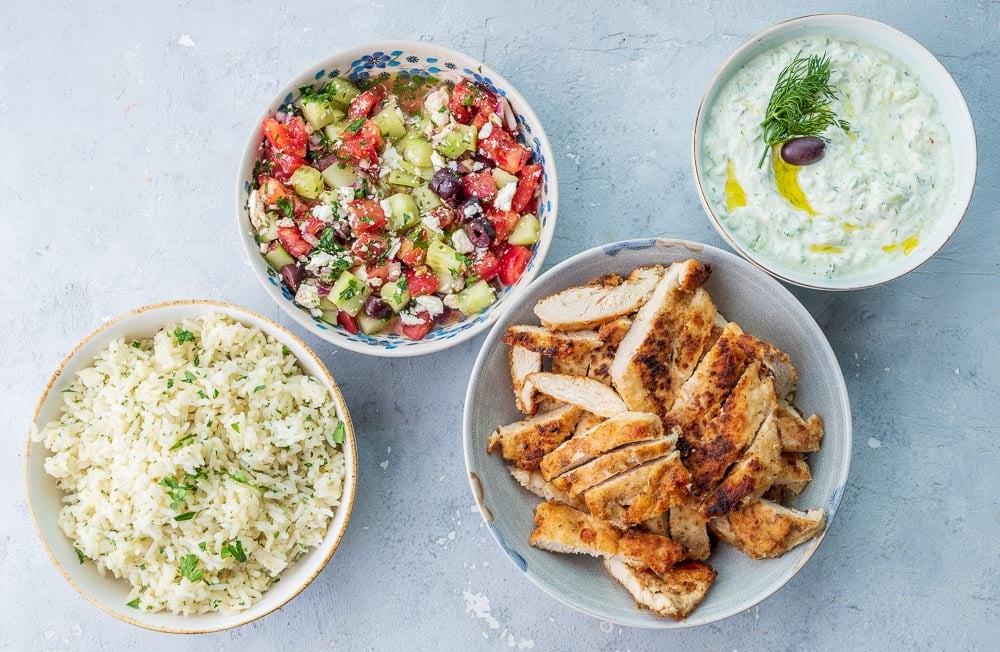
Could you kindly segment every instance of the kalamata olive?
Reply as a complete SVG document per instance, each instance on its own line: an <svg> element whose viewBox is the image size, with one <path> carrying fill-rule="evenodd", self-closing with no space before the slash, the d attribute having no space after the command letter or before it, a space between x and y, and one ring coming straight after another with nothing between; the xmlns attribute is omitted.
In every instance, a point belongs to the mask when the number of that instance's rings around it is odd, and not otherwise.
<svg viewBox="0 0 1000 652"><path fill-rule="evenodd" d="M477 163L479 163L484 167L480 169L491 169L496 167L496 163L492 160L485 156L481 154L476 154L472 159Z"/></svg>
<svg viewBox="0 0 1000 652"><path fill-rule="evenodd" d="M447 168L441 168L433 176L429 184L430 189L443 200L448 203L455 205L461 199L463 191L463 183L454 172Z"/></svg>
<svg viewBox="0 0 1000 652"><path fill-rule="evenodd" d="M367 315L374 319L386 319L391 316L393 311L391 307L387 302L373 295L367 298L364 303L364 310Z"/></svg>
<svg viewBox="0 0 1000 652"><path fill-rule="evenodd" d="M810 165L819 161L824 157L825 151L826 143L822 138L814 137L798 137L785 142L780 149L780 156L788 164L799 166L803 166Z"/></svg>
<svg viewBox="0 0 1000 652"><path fill-rule="evenodd" d="M297 291L300 283L304 275L303 269L298 264L287 264L281 267L280 272L284 283L293 292Z"/></svg>
<svg viewBox="0 0 1000 652"><path fill-rule="evenodd" d="M458 205L456 210L460 221L466 223L475 218L483 215L482 208L478 198L474 197L468 197Z"/></svg>
<svg viewBox="0 0 1000 652"><path fill-rule="evenodd" d="M492 243L496 235L496 231L491 221L482 217L476 218L469 222L465 229L471 243L478 248L488 248Z"/></svg>

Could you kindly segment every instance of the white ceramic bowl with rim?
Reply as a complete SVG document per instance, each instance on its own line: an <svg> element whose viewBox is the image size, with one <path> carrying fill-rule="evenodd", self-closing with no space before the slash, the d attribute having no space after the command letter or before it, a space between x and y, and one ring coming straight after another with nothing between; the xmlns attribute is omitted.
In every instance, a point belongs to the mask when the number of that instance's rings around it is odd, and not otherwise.
<svg viewBox="0 0 1000 652"><path fill-rule="evenodd" d="M521 294L539 272L554 235L558 210L558 184L554 157L541 123L524 98L505 78L473 58L451 49L433 43L412 41L385 41L367 43L343 50L311 66L288 81L270 101L256 122L242 156L237 177L236 207L237 227L252 269L270 296L293 319L318 337L348 350L378 356L401 357L422 355L446 349L475 336L489 327L515 298ZM279 275L267 264L255 240L247 209L247 200L262 133L261 123L279 108L297 98L301 87L320 84L338 75L353 80L398 73L408 75L429 75L455 82L468 79L481 83L507 99L517 119L519 141L533 153L534 161L544 165L538 216L541 223L541 234L523 276L515 284L500 291L496 302L479 314L433 330L423 340L415 341L395 334L379 335L351 334L340 326L328 324L294 303L291 293L283 286Z"/></svg>
<svg viewBox="0 0 1000 652"><path fill-rule="evenodd" d="M209 300L183 300L157 304L137 309L111 320L86 337L62 362L49 381L37 405L33 420L38 428L58 417L62 405L61 392L70 385L79 371L92 365L95 356L117 338L148 338L168 324L213 313L221 313L238 322L258 328L286 346L299 361L302 371L316 378L327 387L346 426L344 443L345 475L341 504L330 521L326 535L319 546L307 552L281 573L281 580L266 591L261 599L249 608L236 614L175 615L168 612L148 613L126 606L130 586L125 580L99 574L94 563L79 563L73 544L56 524L64 494L44 469L44 460L49 454L43 443L28 438L25 464L28 502L42 544L52 561L71 585L90 602L112 616L136 626L168 633L195 634L222 630L240 626L262 617L281 607L301 592L326 566L340 543L351 515L357 484L357 462L354 430L346 404L336 383L320 359L293 333L268 318L238 306Z"/></svg>
<svg viewBox="0 0 1000 652"><path fill-rule="evenodd" d="M531 582L559 601L590 616L626 626L669 629L708 624L744 611L770 596L792 578L811 557L832 525L844 492L851 460L852 424L849 397L839 363L820 327L794 296L777 281L734 254L706 245L681 240L647 239L613 243L579 253L543 274L505 313L488 336L475 363L465 402L463 429L464 456L473 494L488 528L510 559ZM600 561L586 555L558 554L532 547L527 543L533 528L534 509L541 500L520 486L510 475L499 453L486 454L487 437L499 426L524 418L515 407L508 362L508 348L502 340L505 329L512 324L538 324L532 308L539 299L607 274L625 275L636 267L675 262L692 258L711 266L712 273L705 286L721 314L787 353L800 374L795 404L807 414L816 413L823 418L825 433L820 451L808 455L813 479L792 504L799 509L816 508L827 510L826 531L776 559L753 560L729 546L717 543L708 561L719 573L704 602L682 623L658 617L638 608L629 593L606 572Z"/></svg>
<svg viewBox="0 0 1000 652"><path fill-rule="evenodd" d="M972 199L977 169L977 147L973 122L963 95L952 77L936 57L913 38L890 26L868 18L841 14L820 14L786 20L761 31L739 46L722 64L709 82L698 109L694 125L692 141L692 159L695 179L703 207L718 232L738 252L758 267L780 279L804 287L826 290L851 290L880 285L897 279L919 267L940 250L957 230ZM846 279L822 279L772 264L736 238L717 215L705 189L707 183L703 173L702 129L710 109L721 91L737 70L759 54L794 39L817 34L859 40L891 54L917 75L922 85L936 98L950 129L955 161L954 180L947 213L939 218L931 230L922 233L920 246L911 254L857 277Z"/></svg>

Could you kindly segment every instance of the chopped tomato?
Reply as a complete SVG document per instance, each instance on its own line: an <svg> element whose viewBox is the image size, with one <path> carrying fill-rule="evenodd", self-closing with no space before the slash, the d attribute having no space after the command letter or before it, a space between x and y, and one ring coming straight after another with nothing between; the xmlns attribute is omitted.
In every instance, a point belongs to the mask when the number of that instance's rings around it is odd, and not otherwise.
<svg viewBox="0 0 1000 652"><path fill-rule="evenodd" d="M446 229L450 227L455 223L457 216L455 210L448 206L440 206L430 211L430 215L438 220L438 224L442 229Z"/></svg>
<svg viewBox="0 0 1000 652"><path fill-rule="evenodd" d="M309 216L300 225L300 231L317 237L326 227L325 223L317 218Z"/></svg>
<svg viewBox="0 0 1000 652"><path fill-rule="evenodd" d="M357 320L347 312L342 310L338 312L337 319L338 323L350 333L353 334L357 334L359 330Z"/></svg>
<svg viewBox="0 0 1000 652"><path fill-rule="evenodd" d="M475 93L475 87L473 83L467 80L462 80L453 89L448 104L448 109L454 117L457 122L464 124L469 124L473 116L474 111Z"/></svg>
<svg viewBox="0 0 1000 652"><path fill-rule="evenodd" d="M466 194L485 200L491 200L496 194L497 190L493 175L488 171L466 174L462 179Z"/></svg>
<svg viewBox="0 0 1000 652"><path fill-rule="evenodd" d="M366 269L367 277L370 279L377 278L381 280L383 284L389 279L390 271L388 264L382 264L377 266L368 266Z"/></svg>
<svg viewBox="0 0 1000 652"><path fill-rule="evenodd" d="M512 285L520 279L526 268L531 257L531 250L526 247L517 245L511 245L500 260L499 277L502 283L507 286Z"/></svg>
<svg viewBox="0 0 1000 652"><path fill-rule="evenodd" d="M422 247L416 245L410 237L404 237L400 239L400 248L397 255L400 261L412 268L418 267L424 264L427 252L426 245ZM428 243L428 236L425 230L421 230L418 240Z"/></svg>
<svg viewBox="0 0 1000 652"><path fill-rule="evenodd" d="M511 209L518 213L524 212L534 198L534 195L542 176L542 166L537 164L525 165L521 172L520 177L518 181L516 190L511 202Z"/></svg>
<svg viewBox="0 0 1000 652"><path fill-rule="evenodd" d="M299 228L294 226L282 226L277 228L278 239L286 251L292 256L296 258L302 258L312 250L313 246L303 238Z"/></svg>
<svg viewBox="0 0 1000 652"><path fill-rule="evenodd" d="M365 120L353 133L348 129L343 143L337 154L338 158L356 167L360 161L367 160L369 164L378 165L378 150L385 144L377 125L372 120Z"/></svg>
<svg viewBox="0 0 1000 652"><path fill-rule="evenodd" d="M475 127L477 132L478 133L482 128L490 119L490 113L486 111L478 111L471 121L471 125Z"/></svg>
<svg viewBox="0 0 1000 652"><path fill-rule="evenodd" d="M427 314L414 315L422 321L418 324L400 324L400 331L407 338L415 340L421 340L428 334L433 327L433 322Z"/></svg>
<svg viewBox="0 0 1000 652"><path fill-rule="evenodd" d="M384 256L389 247L388 239L384 235L365 232L357 236L351 247L352 254L366 263L379 263Z"/></svg>
<svg viewBox="0 0 1000 652"><path fill-rule="evenodd" d="M354 233L364 233L381 230L385 227L387 219L379 201L369 198L350 201L347 208L350 225Z"/></svg>
<svg viewBox="0 0 1000 652"><path fill-rule="evenodd" d="M503 169L509 173L514 174L520 171L526 162L530 160L531 154L522 146L504 129L495 127L486 138L479 141L479 147L489 158L493 160Z"/></svg>
<svg viewBox="0 0 1000 652"><path fill-rule="evenodd" d="M500 242L505 241L514 227L520 216L515 211L503 211L491 208L487 212L487 216L491 221L496 232L495 241Z"/></svg>
<svg viewBox="0 0 1000 652"><path fill-rule="evenodd" d="M260 183L260 196L263 203L266 208L274 208L278 206L278 200L289 197L288 191L282 183L271 177L264 177Z"/></svg>
<svg viewBox="0 0 1000 652"><path fill-rule="evenodd" d="M271 159L274 164L273 174L275 178L284 183L288 182L294 171L307 163L303 158L286 154L277 150L272 150L272 155Z"/></svg>
<svg viewBox="0 0 1000 652"><path fill-rule="evenodd" d="M490 281L498 275L499 271L499 261L493 253L487 250L480 258L474 261L472 267L474 274L483 280Z"/></svg>
<svg viewBox="0 0 1000 652"><path fill-rule="evenodd" d="M295 117L284 125L273 118L265 119L263 125L265 136L274 149L287 155L302 158L306 153L308 138L304 123L301 118Z"/></svg>
<svg viewBox="0 0 1000 652"><path fill-rule="evenodd" d="M371 120L365 120L353 135L353 137L373 146L377 150L381 149L385 143L378 125Z"/></svg>
<svg viewBox="0 0 1000 652"><path fill-rule="evenodd" d="M385 97L385 90L380 86L374 86L360 94L351 101L348 112L348 119L353 120L360 118L366 118L371 114L373 110Z"/></svg>
<svg viewBox="0 0 1000 652"><path fill-rule="evenodd" d="M437 278L429 271L425 268L408 270L406 273L408 291L412 297L434 294L439 288L440 284Z"/></svg>

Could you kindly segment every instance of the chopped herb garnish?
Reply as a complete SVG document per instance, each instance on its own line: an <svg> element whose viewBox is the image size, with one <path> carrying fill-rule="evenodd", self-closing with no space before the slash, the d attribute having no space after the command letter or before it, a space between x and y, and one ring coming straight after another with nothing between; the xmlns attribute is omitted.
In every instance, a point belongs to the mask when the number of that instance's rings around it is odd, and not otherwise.
<svg viewBox="0 0 1000 652"><path fill-rule="evenodd" d="M219 392L218 389L213 389L213 398L217 398L219 396Z"/></svg>
<svg viewBox="0 0 1000 652"><path fill-rule="evenodd" d="M227 476L236 481L242 484L252 487L261 491L264 489L259 485L252 483L245 475L242 470L240 470L233 473L227 473Z"/></svg>
<svg viewBox="0 0 1000 652"><path fill-rule="evenodd" d="M199 397L203 399L207 399L207 396L203 390L199 390L198 393Z"/></svg>
<svg viewBox="0 0 1000 652"><path fill-rule="evenodd" d="M131 343L132 348L139 349L140 349L142 345L140 341L136 340Z"/></svg>
<svg viewBox="0 0 1000 652"><path fill-rule="evenodd" d="M288 355L290 354L290 351L286 345L282 345L282 354L287 356Z"/></svg>
<svg viewBox="0 0 1000 652"><path fill-rule="evenodd" d="M339 421L333 432L332 437L333 442L338 445L343 444L345 439L346 433L346 429L345 425L343 421Z"/></svg>
<svg viewBox="0 0 1000 652"><path fill-rule="evenodd" d="M203 542L205 541L198 543L199 550L200 549L203 551L205 551L207 547L207 542Z"/></svg>
<svg viewBox="0 0 1000 652"><path fill-rule="evenodd" d="M350 279L347 285L339 294L340 300L347 301L355 297L358 291L358 283L354 279Z"/></svg>
<svg viewBox="0 0 1000 652"><path fill-rule="evenodd" d="M198 512L187 512L182 514L175 516L173 520L176 521L184 521L191 520Z"/></svg>
<svg viewBox="0 0 1000 652"><path fill-rule="evenodd" d="M223 546L220 551L220 558L225 559L228 557L233 557L236 561L241 563L246 561L247 557L240 540L236 540Z"/></svg>
<svg viewBox="0 0 1000 652"><path fill-rule="evenodd" d="M182 344L186 342L194 341L195 337L193 333L189 331L181 329L180 327L176 327L173 333L177 340L178 344Z"/></svg>
<svg viewBox="0 0 1000 652"><path fill-rule="evenodd" d="M173 450L178 449L193 443L195 436L196 435L192 434L184 437L180 439L175 443L171 446L169 450Z"/></svg>
<svg viewBox="0 0 1000 652"><path fill-rule="evenodd" d="M235 432L240 433L240 428L239 424L235 422L231 424L231 427Z"/></svg>
<svg viewBox="0 0 1000 652"><path fill-rule="evenodd" d="M185 484L181 485L175 477L164 477L158 484L166 488L168 496L172 499L170 508L176 511L181 504L185 502L187 493L196 489L196 486Z"/></svg>
<svg viewBox="0 0 1000 652"><path fill-rule="evenodd" d="M259 385L254 388L253 393L256 393L266 388L265 387L264 385Z"/></svg>
<svg viewBox="0 0 1000 652"><path fill-rule="evenodd" d="M198 557L194 554L189 554L181 557L179 561L179 574L184 577L193 582L201 581L205 570L197 568L199 562Z"/></svg>
<svg viewBox="0 0 1000 652"><path fill-rule="evenodd" d="M84 554L79 548L74 546L74 549L78 558L80 564L82 565L85 561L86 558Z"/></svg>
<svg viewBox="0 0 1000 652"><path fill-rule="evenodd" d="M139 607L140 602L139 598L136 598L131 601L127 603L125 605L134 609L138 609Z"/></svg>
<svg viewBox="0 0 1000 652"><path fill-rule="evenodd" d="M290 219L294 217L294 207L292 201L287 197L282 197L277 200L276 204L278 208L285 217Z"/></svg>
<svg viewBox="0 0 1000 652"><path fill-rule="evenodd" d="M174 383L174 379L173 378L169 378L166 385L168 389L173 387Z"/></svg>
<svg viewBox="0 0 1000 652"><path fill-rule="evenodd" d="M351 132L349 133L356 134L361 128L367 119L364 118L358 118L352 122L347 126L347 130Z"/></svg>
<svg viewBox="0 0 1000 652"><path fill-rule="evenodd" d="M318 249L324 252L333 255L341 252L345 249L336 241L337 234L335 229L328 227L321 233L319 242L317 246Z"/></svg>

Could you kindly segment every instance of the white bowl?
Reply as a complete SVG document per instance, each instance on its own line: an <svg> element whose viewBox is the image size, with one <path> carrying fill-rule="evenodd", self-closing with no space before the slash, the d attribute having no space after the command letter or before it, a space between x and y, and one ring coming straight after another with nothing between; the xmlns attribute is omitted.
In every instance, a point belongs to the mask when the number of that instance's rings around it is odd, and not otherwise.
<svg viewBox="0 0 1000 652"><path fill-rule="evenodd" d="M520 93L504 78L483 64L459 52L432 43L411 41L384 41L364 44L341 51L313 65L287 82L271 100L254 125L239 166L236 197L238 230L252 268L267 292L289 316L317 336L336 345L356 352L380 356L401 357L423 355L448 348L473 337L488 328L517 296L521 294L539 272L554 235L558 210L558 189L555 159L540 121ZM533 154L535 161L544 165L538 216L542 226L540 240L534 245L533 254L523 275L516 284L501 291L496 302L479 314L431 331L424 339L417 341L396 335L352 335L341 327L328 324L294 303L291 295L282 285L279 275L267 264L259 250L248 216L247 203L253 171L262 134L261 123L281 106L290 102L299 95L299 88L340 76L354 80L389 73L426 74L456 82L465 78L484 84L507 99L518 121L519 139Z"/></svg>
<svg viewBox="0 0 1000 652"><path fill-rule="evenodd" d="M540 298L610 273L626 274L640 265L663 264L694 258L712 267L706 287L722 314L787 353L800 374L795 404L807 413L817 413L823 418L825 434L820 451L809 456L813 479L792 504L800 509L821 508L827 511L827 531L832 527L849 473L852 442L851 408L840 366L820 327L801 304L780 283L733 254L706 245L678 240L632 240L587 250L563 262L541 276L509 309L489 334L477 358L466 397L463 428L464 456L473 494L490 531L511 560L536 586L565 604L591 616L626 626L667 629L707 624L744 611L773 594L799 571L819 546L826 532L776 559L754 560L727 546L719 544L708 561L719 573L704 602L683 622L662 619L638 608L626 590L607 574L599 560L580 555L563 555L529 546L535 507L541 500L523 489L509 474L499 454L486 454L487 438L497 427L523 418L514 405L506 346L501 340L509 324L538 323L532 309Z"/></svg>
<svg viewBox="0 0 1000 652"><path fill-rule="evenodd" d="M967 210L973 194L977 168L977 150L974 126L964 97L950 74L932 53L903 32L875 20L851 15L823 14L801 17L781 22L758 33L742 44L726 59L711 79L702 98L695 121L692 142L692 158L695 178L703 207L720 235L738 252L758 267L783 280L804 287L829 290L849 290L875 286L895 280L917 268L939 251L956 231ZM911 254L862 275L846 279L822 279L777 266L762 258L732 235L715 213L706 193L702 162L701 129L719 93L736 71L759 54L794 39L815 34L856 39L888 52L919 77L922 84L937 100L950 131L955 157L954 181L947 214L937 221L934 230L922 233L920 247Z"/></svg>
<svg viewBox="0 0 1000 652"><path fill-rule="evenodd" d="M111 320L89 335L65 358L49 381L36 407L33 423L39 428L58 417L62 403L60 393L71 383L77 372L91 365L95 356L117 338L148 338L169 323L217 312L244 324L257 327L286 346L299 361L304 372L315 377L327 387L346 426L343 448L346 468L341 504L331 520L321 545L309 551L281 574L281 582L273 585L256 604L237 614L205 614L185 616L164 612L149 613L126 607L130 587L126 581L100 575L94 563L80 564L72 543L57 526L57 518L64 494L44 469L44 459L49 455L42 442L33 442L29 436L26 455L26 475L28 502L42 543L55 565L75 589L93 604L114 617L143 628L170 633L204 633L237 627L269 614L296 596L322 571L341 541L351 514L356 488L357 464L354 431L346 405L337 385L319 358L296 336L282 326L258 314L234 305L209 300L189 300L168 302L140 308Z"/></svg>

